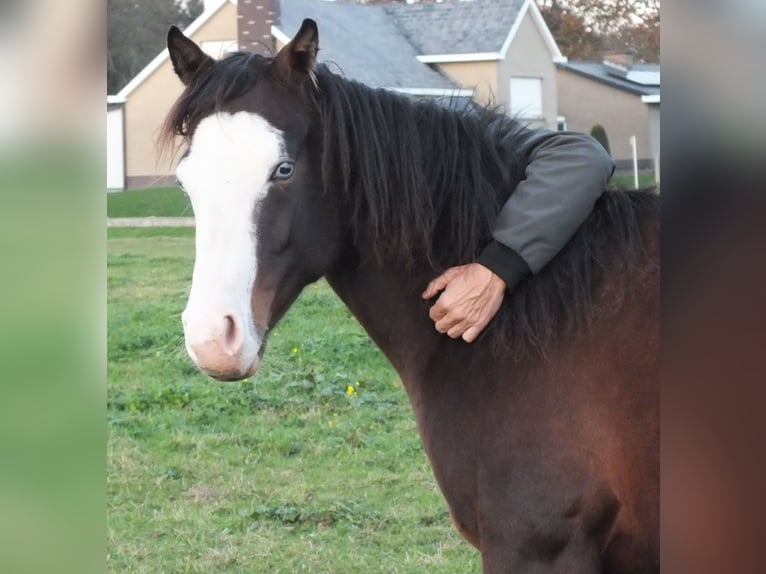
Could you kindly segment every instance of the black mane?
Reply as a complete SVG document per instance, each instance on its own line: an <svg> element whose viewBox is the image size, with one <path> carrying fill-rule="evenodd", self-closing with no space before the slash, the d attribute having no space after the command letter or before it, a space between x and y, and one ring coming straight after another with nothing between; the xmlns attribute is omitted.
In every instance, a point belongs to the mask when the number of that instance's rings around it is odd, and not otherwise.
<svg viewBox="0 0 766 574"><path fill-rule="evenodd" d="M323 126L323 155L322 166L325 189L340 192L340 199L351 205L351 226L357 236L371 234L378 258L394 259L398 265L412 267L424 257L436 268L472 260L491 237L492 222L503 203L523 175L523 159L517 156L512 138L522 126L508 117L472 103L461 103L461 109L450 109L450 100L440 105L431 100L417 101L391 91L371 88L336 75L320 64L316 73L318 90L308 80L306 94L320 110ZM178 135L188 144L199 121L208 115L222 110L228 102L248 92L264 75L272 59L243 51L228 55L205 71L186 88L168 115L161 133L160 145L167 148ZM433 152L439 155L438 162L431 159Z"/></svg>
<svg viewBox="0 0 766 574"><path fill-rule="evenodd" d="M410 270L426 261L434 269L472 261L490 240L493 224L500 208L523 175L524 159L519 156L514 140L523 127L508 117L472 103L419 101L388 90L376 89L339 77L320 65L317 71L319 92L317 97L323 124L323 156L322 167L326 190L340 194L342 203L351 206L350 224L356 236L368 236L378 258Z"/></svg>
<svg viewBox="0 0 766 574"><path fill-rule="evenodd" d="M158 142L161 153L174 145L175 136L182 136L184 144L188 144L198 123L208 115L222 110L226 103L248 92L260 79L267 63L272 59L260 55L246 52L235 52L214 63L210 68L201 73L187 86L171 109L161 129Z"/></svg>
<svg viewBox="0 0 766 574"><path fill-rule="evenodd" d="M366 236L381 261L406 269L421 287L447 267L471 262L491 240L494 223L500 209L523 177L527 159L517 152L522 124L495 110L470 103L454 107L429 100L415 101L391 91L370 88L334 75L320 66L318 103L324 124L323 172L326 190L341 194L341 200L352 206L350 225L357 237ZM641 224L659 213L659 196L653 190L632 192L606 191L596 203L594 211L564 249L548 266L516 287L484 334L494 339L498 351L519 357L534 348L544 352L562 333L586 331L590 327L593 308L605 269L621 272L625 279L633 268L650 262L644 243ZM627 283L609 301L613 308L620 306Z"/></svg>
<svg viewBox="0 0 766 574"><path fill-rule="evenodd" d="M355 241L366 240L381 261L412 273L413 280L424 284L447 267L471 262L489 242L497 213L524 175L526 160L518 154L516 142L523 125L494 110L474 104L456 107L427 100L420 101L386 90L374 89L336 75L320 64L313 81L305 81L306 102L317 107L321 116L323 136L322 172L325 190L344 206ZM501 352L520 356L532 349L544 351L564 333L587 330L604 270L621 268L624 278L632 266L649 262L640 224L658 213L659 201L657 193L608 191L597 201L594 211L566 247L543 271L519 284L483 335L494 339ZM245 53L235 53L216 63L185 90L166 120L162 135L167 142L181 134L188 142L198 121L254 87L272 59ZM617 305L624 294L619 291L612 300Z"/></svg>

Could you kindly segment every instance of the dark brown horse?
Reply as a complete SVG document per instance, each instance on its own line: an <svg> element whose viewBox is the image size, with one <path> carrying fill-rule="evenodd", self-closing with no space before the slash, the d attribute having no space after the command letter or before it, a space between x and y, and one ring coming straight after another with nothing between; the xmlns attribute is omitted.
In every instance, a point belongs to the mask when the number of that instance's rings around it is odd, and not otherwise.
<svg viewBox="0 0 766 574"><path fill-rule="evenodd" d="M342 79L315 63L319 36L314 22L307 19L294 39L272 59L241 52L215 62L174 28L167 38L173 66L186 88L167 119L165 137L183 136L188 146L176 172L192 201L197 223L193 284L183 319L187 349L199 368L219 380L234 380L256 373L268 333L307 284L324 276L399 372L409 395L426 451L457 528L482 553L484 572L658 572L658 336L658 198L651 192L605 192L590 217L562 253L541 272L518 287L480 338L470 345L436 333L420 294L430 279L449 266L470 262L489 240L495 215L523 175L523 163L513 150L519 126L510 119L478 107L457 110L431 101L418 101Z"/></svg>

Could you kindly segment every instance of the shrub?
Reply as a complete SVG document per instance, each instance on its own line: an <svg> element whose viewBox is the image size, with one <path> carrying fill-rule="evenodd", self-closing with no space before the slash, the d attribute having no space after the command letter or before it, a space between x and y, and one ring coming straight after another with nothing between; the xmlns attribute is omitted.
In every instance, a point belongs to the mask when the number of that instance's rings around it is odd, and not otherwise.
<svg viewBox="0 0 766 574"><path fill-rule="evenodd" d="M596 139L603 146L607 153L611 154L608 137L605 128L599 124L595 124L590 131L590 135Z"/></svg>

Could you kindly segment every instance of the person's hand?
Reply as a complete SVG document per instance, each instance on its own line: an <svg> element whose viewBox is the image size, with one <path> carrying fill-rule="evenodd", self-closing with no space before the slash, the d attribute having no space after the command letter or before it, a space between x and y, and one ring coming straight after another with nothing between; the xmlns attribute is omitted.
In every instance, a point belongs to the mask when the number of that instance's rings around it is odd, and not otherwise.
<svg viewBox="0 0 766 574"><path fill-rule="evenodd" d="M478 263L472 263L467 265L449 268L442 274L430 282L421 296L425 299L431 298L443 291L434 305L430 308L429 315L435 324L436 330L453 338L461 337L468 343L474 341L494 316L500 307L506 290L506 285L502 279L486 267Z"/></svg>

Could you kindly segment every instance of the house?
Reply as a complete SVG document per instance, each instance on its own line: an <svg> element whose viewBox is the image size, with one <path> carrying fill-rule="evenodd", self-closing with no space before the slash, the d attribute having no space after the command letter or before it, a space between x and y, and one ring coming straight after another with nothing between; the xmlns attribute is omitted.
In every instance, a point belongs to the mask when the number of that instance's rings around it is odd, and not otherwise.
<svg viewBox="0 0 766 574"><path fill-rule="evenodd" d="M362 4L340 0L207 0L204 12L184 32L215 58L236 49L272 54L285 45L307 17L317 20L320 36L319 60L340 74L375 87L397 91L415 97L472 97L479 102L500 105L532 126L557 127L556 63L566 63L533 0L447 0L437 3L391 4ZM108 97L108 187L117 189L153 186L172 182L173 158L158 159L154 144L163 120L183 88L173 73L167 50L163 51L116 95Z"/></svg>
<svg viewBox="0 0 766 574"><path fill-rule="evenodd" d="M499 105L533 125L545 125L555 129L557 116L555 63L565 61L533 0L458 0L404 4L363 5L317 0L290 0L281 3L280 22L271 29L279 48L286 43L306 16L318 21L320 32L320 60L337 63L338 72L376 87L388 87L416 95L472 95L477 102ZM434 89L415 89L413 79L427 73L449 82L446 91L434 80Z"/></svg>
<svg viewBox="0 0 766 574"><path fill-rule="evenodd" d="M533 127L545 126L556 130L557 121L556 63L568 61L562 55L534 0L454 0L437 3L393 4L387 8L408 38L419 52L418 60L433 66L462 86L474 90L474 99L480 103L500 105L512 115L523 120Z"/></svg>
<svg viewBox="0 0 766 574"><path fill-rule="evenodd" d="M155 145L156 139L165 117L180 94L183 87L173 71L167 49L164 49L116 95L108 97L107 152L107 183L109 189L150 187L173 182L174 164L173 158L159 158ZM219 57L227 50L237 48L237 0L207 0L202 14L186 28L185 33L201 46L210 56ZM124 154L115 158L119 151Z"/></svg>
<svg viewBox="0 0 766 574"><path fill-rule="evenodd" d="M631 164L633 155L630 139L634 135L641 169L652 169L660 153L660 64L635 64L629 54L606 55L604 61L571 61L557 64L559 114L565 119L568 129L589 132L598 123L605 128L609 140L610 150L620 169Z"/></svg>
<svg viewBox="0 0 766 574"><path fill-rule="evenodd" d="M275 40L275 50L281 49L299 29L304 18L312 18L318 23L320 48L318 60L329 65L330 69L339 74L377 88L384 88L415 96L471 96L472 90L466 89L437 70L418 60L418 52L401 31L384 5L368 5L352 3L330 2L322 0L286 0L281 2L279 23L272 26L270 30Z"/></svg>

